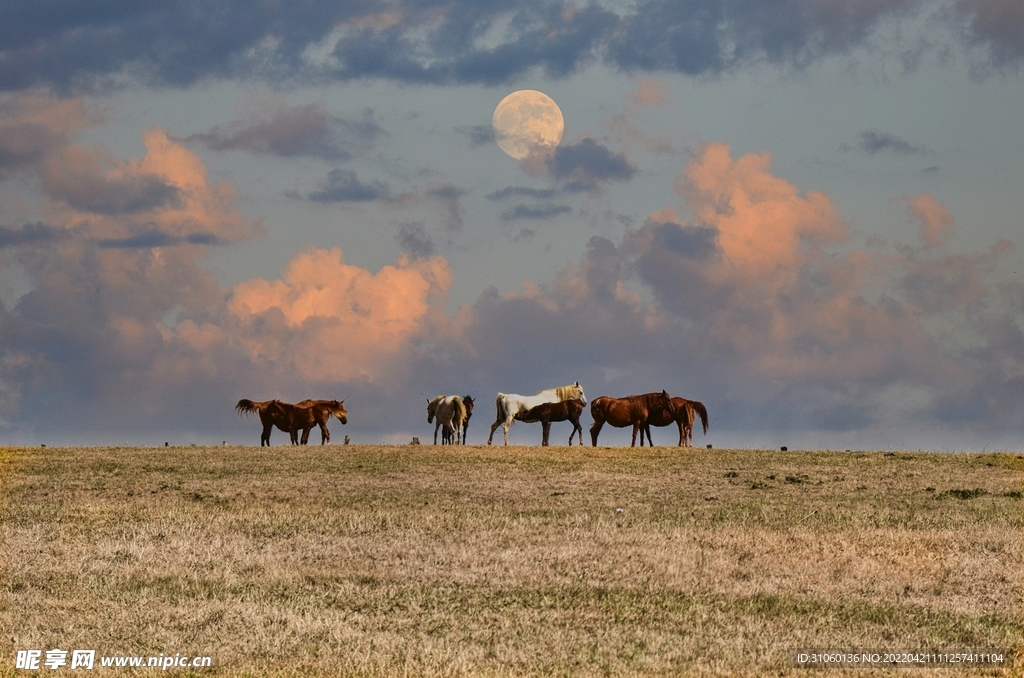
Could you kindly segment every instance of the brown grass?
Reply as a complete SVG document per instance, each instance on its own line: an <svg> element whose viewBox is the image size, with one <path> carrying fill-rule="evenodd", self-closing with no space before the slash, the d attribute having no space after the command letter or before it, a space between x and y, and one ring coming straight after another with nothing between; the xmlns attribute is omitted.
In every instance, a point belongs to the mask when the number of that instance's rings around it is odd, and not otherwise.
<svg viewBox="0 0 1024 678"><path fill-rule="evenodd" d="M1014 648L1021 671L1024 574L1024 456L1001 454L862 453L596 448L310 446L306 448L61 448L0 450L0 580L1 675L13 675L15 649L90 648L101 654L211 654L215 666L201 675L508 676L535 675L826 675L787 667L788 648ZM982 670L971 675L1008 675L1008 671Z"/></svg>

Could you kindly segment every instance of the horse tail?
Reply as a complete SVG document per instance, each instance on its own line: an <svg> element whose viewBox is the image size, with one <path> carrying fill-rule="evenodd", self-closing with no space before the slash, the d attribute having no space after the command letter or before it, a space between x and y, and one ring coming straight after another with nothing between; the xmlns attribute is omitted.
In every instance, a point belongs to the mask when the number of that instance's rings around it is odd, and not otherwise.
<svg viewBox="0 0 1024 678"><path fill-rule="evenodd" d="M242 399L237 402L235 409L240 415L244 413L247 415L251 413L259 413L262 408L258 407L264 403L256 403L248 399Z"/></svg>
<svg viewBox="0 0 1024 678"><path fill-rule="evenodd" d="M496 399L496 421L503 421L507 419L507 409L505 405L505 394L499 393Z"/></svg>
<svg viewBox="0 0 1024 678"><path fill-rule="evenodd" d="M701 419L704 434L706 435L709 423L707 411L703 403L696 401L691 401L691 403Z"/></svg>
<svg viewBox="0 0 1024 678"><path fill-rule="evenodd" d="M455 421L456 425L461 427L465 421L466 417L466 409L465 405L460 397L454 396L453 402L455 409Z"/></svg>

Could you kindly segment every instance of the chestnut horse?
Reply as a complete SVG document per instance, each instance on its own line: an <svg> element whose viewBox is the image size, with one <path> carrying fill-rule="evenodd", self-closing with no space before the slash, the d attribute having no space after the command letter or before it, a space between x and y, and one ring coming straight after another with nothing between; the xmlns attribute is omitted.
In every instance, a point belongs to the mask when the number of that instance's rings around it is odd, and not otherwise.
<svg viewBox="0 0 1024 678"><path fill-rule="evenodd" d="M632 425L633 429L631 446L635 448L637 433L646 426L651 412L660 409L666 409L674 418L676 414L676 408L667 392L663 390L661 393L649 393L641 395L631 395L624 398L615 398L602 395L591 402L591 412L594 422L590 430L593 446L597 446L597 438L604 423L620 428Z"/></svg>
<svg viewBox="0 0 1024 678"><path fill-rule="evenodd" d="M293 445L298 444L297 432L292 425L291 409L293 405L278 400L264 401L252 401L248 399L240 399L235 408L239 414L257 413L263 426L260 441L262 446L270 446L270 434L274 426L289 434Z"/></svg>
<svg viewBox="0 0 1024 678"><path fill-rule="evenodd" d="M301 444L307 444L310 430L315 424L320 427L322 435L322 445L330 440L327 422L333 413L343 424L347 424L347 414L342 401L332 400L305 400L295 405L278 400L264 401L254 401L243 399L236 404L236 410L241 414L257 413L264 427L261 436L261 446L270 446L270 434L274 425L283 431L288 432L293 445L300 445L299 430L302 430Z"/></svg>
<svg viewBox="0 0 1024 678"><path fill-rule="evenodd" d="M678 426L680 436L678 446L692 447L692 431L695 420L695 415L699 415L702 423L705 436L708 429L708 413L702 402L689 400L679 397L673 397L672 402L677 409L675 416L671 416L667 410L661 409L651 412L648 421L648 425L645 429L648 441L653 448L650 433L650 425L661 427L670 425L674 421ZM641 433L641 446L643 442L643 433Z"/></svg>
<svg viewBox="0 0 1024 678"><path fill-rule="evenodd" d="M578 441L579 445L583 446L582 437L583 431L579 419L584 407L584 403L576 398L555 403L545 403L536 406L527 411L516 414L514 418L527 423L541 422L543 427L542 446L548 446L550 427L552 422L570 421L574 427L568 442L570 446L574 435L579 432Z"/></svg>
<svg viewBox="0 0 1024 678"><path fill-rule="evenodd" d="M322 439L321 445L330 443L330 434L327 424L333 414L343 425L347 424L347 411L344 407L343 401L333 400L311 400L307 399L295 404L292 416L292 425L304 429L300 444L307 445L309 433L314 423L320 428Z"/></svg>

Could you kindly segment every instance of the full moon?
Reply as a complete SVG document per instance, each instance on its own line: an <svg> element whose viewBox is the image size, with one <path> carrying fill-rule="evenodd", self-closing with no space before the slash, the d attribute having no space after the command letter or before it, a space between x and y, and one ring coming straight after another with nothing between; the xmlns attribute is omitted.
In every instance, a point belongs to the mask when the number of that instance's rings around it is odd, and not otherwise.
<svg viewBox="0 0 1024 678"><path fill-rule="evenodd" d="M497 143L504 152L515 159L522 160L532 155L551 151L558 145L564 130L564 120L561 111L555 102L544 93L533 90L520 90L506 96L498 105L493 113L492 124Z"/></svg>

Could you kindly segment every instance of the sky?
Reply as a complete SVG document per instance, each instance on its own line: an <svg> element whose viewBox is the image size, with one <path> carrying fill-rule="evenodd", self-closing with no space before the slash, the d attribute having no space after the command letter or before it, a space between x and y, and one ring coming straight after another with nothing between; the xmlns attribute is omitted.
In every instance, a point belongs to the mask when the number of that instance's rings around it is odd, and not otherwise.
<svg viewBox="0 0 1024 678"><path fill-rule="evenodd" d="M333 440L396 444L429 437L425 400L440 394L473 395L478 404L469 428L469 443L485 442L497 392L527 394L579 381L589 398L664 390L706 404L711 426L694 444L720 447L979 450L1024 449L1024 7L1018 0L750 0L321 2L314 0L140 2L55 0L0 5L0 445L257 443L260 424L233 411L238 399L345 399L350 423L332 422ZM553 152L518 161L501 152L490 125L494 107L520 88L545 92L563 111L566 132ZM517 424L509 431L512 444L537 444L540 426ZM629 430L604 428L601 444L629 444ZM675 429L655 429L655 443L675 445Z"/></svg>

